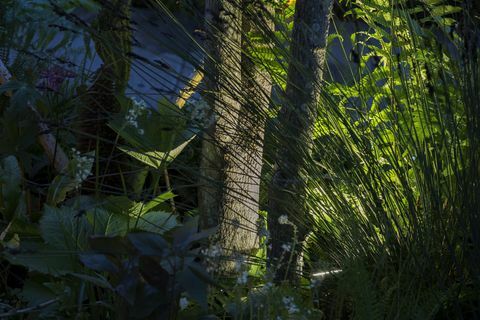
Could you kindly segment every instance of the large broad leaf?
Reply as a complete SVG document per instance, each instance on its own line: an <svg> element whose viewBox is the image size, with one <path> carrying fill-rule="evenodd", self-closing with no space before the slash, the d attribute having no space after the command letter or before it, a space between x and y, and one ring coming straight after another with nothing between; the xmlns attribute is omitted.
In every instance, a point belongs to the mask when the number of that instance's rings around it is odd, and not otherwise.
<svg viewBox="0 0 480 320"><path fill-rule="evenodd" d="M22 289L20 296L26 301L27 301L29 306L34 306L46 301L51 300L57 298L56 292L42 283L46 279L40 278L41 279L35 278L30 278L26 280Z"/></svg>
<svg viewBox="0 0 480 320"><path fill-rule="evenodd" d="M85 249L88 237L91 232L91 229L83 216L78 216L77 212L70 207L55 208L46 205L44 209L43 215L40 221L40 228L42 237L48 245L54 248L71 251L81 251Z"/></svg>
<svg viewBox="0 0 480 320"><path fill-rule="evenodd" d="M168 166L184 149L195 137L194 135L186 141L175 147L171 150L167 152L155 151L146 151L142 152L131 148L125 147L119 147L119 149L130 156L147 165L152 168L157 169Z"/></svg>
<svg viewBox="0 0 480 320"><path fill-rule="evenodd" d="M118 273L119 269L107 256L103 254L93 253L86 253L79 256L81 261L84 265L90 269L97 271L107 272L114 273Z"/></svg>
<svg viewBox="0 0 480 320"><path fill-rule="evenodd" d="M142 213L146 213L155 208L166 201L171 199L175 197L174 193L170 191L161 194L156 197L150 201L144 204L142 209Z"/></svg>
<svg viewBox="0 0 480 320"><path fill-rule="evenodd" d="M105 210L101 208L96 208L88 211L87 215L87 219L94 230L91 232L95 235L106 236L122 236L126 235L128 231L132 228L131 219L127 214L121 213L112 212Z"/></svg>
<svg viewBox="0 0 480 320"><path fill-rule="evenodd" d="M70 275L81 280L91 283L96 286L102 288L113 290L113 288L106 278L98 274L95 276L77 273L71 273Z"/></svg>
<svg viewBox="0 0 480 320"><path fill-rule="evenodd" d="M25 252L15 253L4 253L4 257L13 265L21 265L27 268L31 271L34 271L49 275L58 276L65 275L75 271L79 271L79 265L75 254L64 250L60 250L57 248L53 248L47 245L40 245L34 250L25 250Z"/></svg>
<svg viewBox="0 0 480 320"><path fill-rule="evenodd" d="M107 197L104 201L103 208L110 212L127 214L135 217L140 216L148 212L167 201L175 197L175 194L170 191L168 191L157 196L153 199L145 203L143 202L136 202L131 200L127 197L123 196L113 196Z"/></svg>
<svg viewBox="0 0 480 320"><path fill-rule="evenodd" d="M181 227L175 230L172 235L173 237L173 246L181 250L186 250L195 242L206 239L216 233L218 229L216 227L200 231L198 231L198 216L191 218Z"/></svg>
<svg viewBox="0 0 480 320"><path fill-rule="evenodd" d="M208 293L208 287L207 283L198 277L189 266L183 270L177 274L177 278L179 282L182 287L188 294L191 298L197 301L202 308L207 309L208 305L208 299L207 301Z"/></svg>
<svg viewBox="0 0 480 320"><path fill-rule="evenodd" d="M134 233L127 235L130 242L141 255L150 256L163 256L169 252L170 245L164 238L157 234L151 233L144 232L140 233Z"/></svg>
<svg viewBox="0 0 480 320"><path fill-rule="evenodd" d="M151 211L176 195L171 192L166 192L146 203L140 202L134 202L126 197L120 196L108 197L105 202L103 208L97 208L89 211L87 215L89 221L95 230L95 234L99 234L112 236L119 235L126 235L129 231L136 230L148 231L161 234L179 225L177 221L176 216L171 213L162 211Z"/></svg>
<svg viewBox="0 0 480 320"><path fill-rule="evenodd" d="M176 216L171 213L158 211L150 211L140 217L134 221L134 228L138 230L147 231L154 233L162 234L172 229L178 225L176 218Z"/></svg>

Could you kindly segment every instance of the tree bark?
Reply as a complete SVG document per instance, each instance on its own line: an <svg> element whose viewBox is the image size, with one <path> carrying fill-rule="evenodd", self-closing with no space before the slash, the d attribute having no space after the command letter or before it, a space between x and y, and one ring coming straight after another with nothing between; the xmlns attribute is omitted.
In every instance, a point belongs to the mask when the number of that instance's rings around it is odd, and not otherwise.
<svg viewBox="0 0 480 320"><path fill-rule="evenodd" d="M225 256L231 259L238 255L248 255L258 248L258 239L257 230L259 190L263 152L264 112L269 103L271 84L266 74L261 74L246 52L249 44L245 37L254 24L248 17L242 16L242 7L232 1L226 1L207 1L206 6L207 13L208 53L212 59L208 59L205 69L206 97L210 107L210 114L217 119L204 133L200 174L199 205L202 229L218 225L219 229L217 241L224 251ZM232 271L233 263L224 262L220 268L224 271Z"/></svg>
<svg viewBox="0 0 480 320"><path fill-rule="evenodd" d="M210 124L203 134L198 195L200 219L200 228L204 229L218 226L218 237L214 240L226 250L235 242L244 237L240 234L230 235L229 231L234 223L238 218L234 211L229 208L231 204L227 187L231 185L233 177L226 169L231 167L232 139L238 119L240 104L236 92L240 85L241 71L241 9L231 0L206 0L205 5L206 27L207 36L206 45L207 56L205 63L205 92L204 96L209 106L207 114Z"/></svg>
<svg viewBox="0 0 480 320"><path fill-rule="evenodd" d="M321 88L326 57L326 45L333 0L297 0L294 19L294 25L290 50L290 60L287 79L286 98L278 117L278 147L276 163L277 168L271 181L269 197L268 225L271 237L271 245L268 252L269 260L269 267L273 269L276 283L286 279L293 283L298 282L298 272L301 249L303 241L307 233L308 215L308 210L306 202L306 193L307 177L305 172L311 153L312 135L317 114L317 108L320 100Z"/></svg>
<svg viewBox="0 0 480 320"><path fill-rule="evenodd" d="M267 71L262 71L255 56L253 45L248 36L249 33L254 33L268 43L269 34L273 29L273 22L266 13L267 8L258 1L251 1L243 6L241 81L242 97L238 121L231 145L232 149L231 159L226 169L231 178L227 180L227 195L225 203L235 216L239 226L235 223L227 228L224 232L234 235L240 232L240 236L234 240L230 247L233 253L251 255L259 248L258 225L258 218L261 176L263 160L263 149L265 125L272 87L272 81Z"/></svg>

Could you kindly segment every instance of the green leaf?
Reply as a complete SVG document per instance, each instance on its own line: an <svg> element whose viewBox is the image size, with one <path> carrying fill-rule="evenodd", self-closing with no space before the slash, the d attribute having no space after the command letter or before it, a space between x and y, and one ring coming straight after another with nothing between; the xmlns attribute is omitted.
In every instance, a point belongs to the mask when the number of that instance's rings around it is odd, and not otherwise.
<svg viewBox="0 0 480 320"><path fill-rule="evenodd" d="M132 220L132 225L135 225L135 229L144 231L148 231L154 233L162 234L172 229L178 225L175 215L171 213L158 211L150 211L137 218L137 222Z"/></svg>
<svg viewBox="0 0 480 320"><path fill-rule="evenodd" d="M144 232L145 233L134 233L127 235L130 242L138 251L141 255L150 256L163 256L170 247L170 244L161 236L157 234Z"/></svg>
<svg viewBox="0 0 480 320"><path fill-rule="evenodd" d="M34 271L55 276L65 275L77 270L79 266L77 261L76 254L67 252L47 245L39 245L34 251L15 253L5 253L4 256L12 265L21 265L27 267L30 271Z"/></svg>
<svg viewBox="0 0 480 320"><path fill-rule="evenodd" d="M37 305L45 301L50 300L56 298L56 294L54 291L43 284L44 279L40 278L33 277L26 280L20 294L23 299L28 302L28 305L31 306Z"/></svg>
<svg viewBox="0 0 480 320"><path fill-rule="evenodd" d="M168 166L184 149L196 136L192 136L192 137L175 148L168 152L154 151L145 151L143 152L139 151L135 151L127 147L118 147L121 151L125 153L143 163L153 168L158 169Z"/></svg>
<svg viewBox="0 0 480 320"><path fill-rule="evenodd" d="M98 287L113 290L113 288L106 278L98 274L95 276L77 273L70 273L72 276L90 283Z"/></svg>
<svg viewBox="0 0 480 320"><path fill-rule="evenodd" d="M77 217L77 212L70 207L55 208L46 205L43 212L43 215L40 221L40 228L42 237L48 245L54 248L66 250L85 250L87 238L91 231L90 227L86 222L85 217Z"/></svg>
<svg viewBox="0 0 480 320"><path fill-rule="evenodd" d="M93 253L83 254L79 255L80 261L88 268L92 270L99 271L103 272L118 273L119 269L107 256L103 254Z"/></svg>
<svg viewBox="0 0 480 320"><path fill-rule="evenodd" d="M208 309L208 299L207 301L208 293L208 287L206 282L201 279L194 273L192 268L188 267L178 273L177 278L182 287L192 299L196 300L203 309Z"/></svg>
<svg viewBox="0 0 480 320"><path fill-rule="evenodd" d="M153 209L159 205L175 197L176 195L172 192L171 191L167 191L167 192L161 194L150 201L144 205L142 209L142 213L145 213Z"/></svg>
<svg viewBox="0 0 480 320"><path fill-rule="evenodd" d="M101 208L97 208L92 210L87 213L87 219L92 227L94 235L111 236L125 236L132 226L131 219L127 213L111 212Z"/></svg>

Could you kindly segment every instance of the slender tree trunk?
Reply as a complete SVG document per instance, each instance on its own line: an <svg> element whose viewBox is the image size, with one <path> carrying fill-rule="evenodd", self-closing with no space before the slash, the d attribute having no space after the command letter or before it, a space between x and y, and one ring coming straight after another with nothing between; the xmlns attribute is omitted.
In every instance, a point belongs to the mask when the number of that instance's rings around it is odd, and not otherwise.
<svg viewBox="0 0 480 320"><path fill-rule="evenodd" d="M294 24L290 53L291 57L288 73L285 104L282 108L278 117L279 127L279 136L276 164L277 168L270 185L268 222L271 238L271 245L268 253L269 257L269 266L275 271L275 281L287 280L293 282L298 281L298 271L303 241L308 231L308 209L306 203L306 190L307 178L305 170L311 155L312 134L317 114L316 110L320 99L320 92L326 58L326 48L329 23L333 0L297 0L295 9Z"/></svg>
<svg viewBox="0 0 480 320"><path fill-rule="evenodd" d="M242 96L241 103L236 131L233 137L231 160L226 170L231 177L227 184L228 195L227 200L228 210L232 210L239 222L240 228L233 225L225 232L232 234L242 233L240 237L235 240L230 249L239 254L253 254L258 247L258 217L261 175L263 160L263 152L264 134L267 110L269 106L272 86L271 78L267 72L261 70L252 56L253 46L248 36L249 33L254 33L268 41L269 33L273 28L273 23L265 13L267 9L258 1L253 1L243 6L241 81Z"/></svg>
<svg viewBox="0 0 480 320"><path fill-rule="evenodd" d="M202 228L219 226L218 240L227 257L233 258L237 255L248 255L258 248L257 224L258 216L259 187L263 154L264 110L268 107L271 85L267 75L260 72L246 52L249 45L246 36L248 31L253 29L253 17L242 17L242 7L231 1L207 1L208 53L217 59L207 61L205 74L207 98L212 116L216 117L216 121L207 131L203 141L201 167L201 186L199 190L199 204ZM222 271L231 271L233 264L223 262Z"/></svg>
<svg viewBox="0 0 480 320"><path fill-rule="evenodd" d="M206 46L207 55L205 65L205 98L209 106L207 116L211 123L205 131L203 136L200 169L200 184L198 194L201 228L219 227L217 242L226 250L243 240L248 242L249 236L241 232L232 234L231 229L237 227L241 222L237 214L233 210L230 188L237 177L226 170L233 167L232 146L241 105L238 98L238 90L240 86L241 72L241 8L232 0L206 0L205 4L206 26L207 35Z"/></svg>

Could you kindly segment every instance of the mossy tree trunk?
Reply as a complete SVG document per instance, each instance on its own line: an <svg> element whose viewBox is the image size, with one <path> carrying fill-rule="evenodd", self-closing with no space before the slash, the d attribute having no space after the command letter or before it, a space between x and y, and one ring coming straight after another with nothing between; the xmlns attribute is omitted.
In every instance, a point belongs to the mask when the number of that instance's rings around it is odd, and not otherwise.
<svg viewBox="0 0 480 320"><path fill-rule="evenodd" d="M312 136L319 102L326 58L326 45L333 0L297 0L296 4L290 54L290 60L288 72L285 103L281 108L278 118L278 148L276 160L276 169L270 185L268 219L268 225L271 237L271 245L268 253L269 259L269 266L274 270L276 283L285 280L295 283L298 279L299 263L302 244L308 230L308 209L306 203L306 190L307 180L306 169L311 157Z"/></svg>

